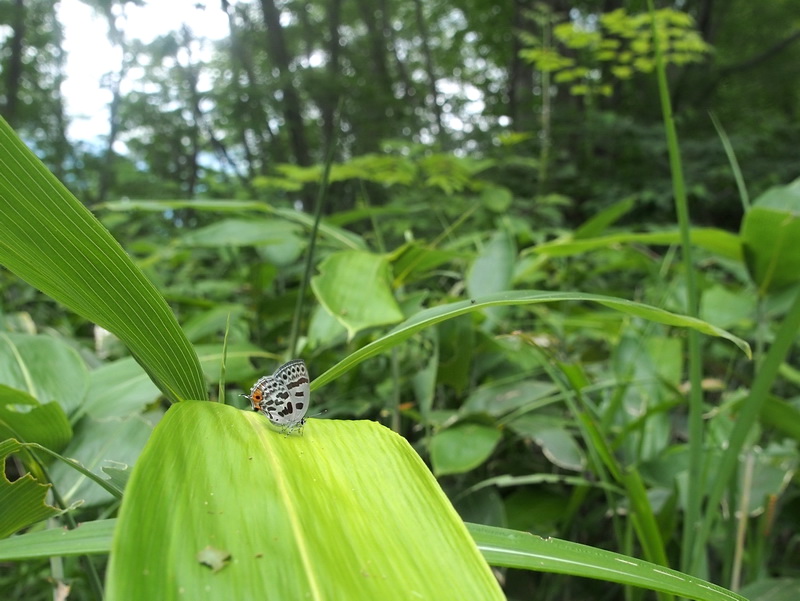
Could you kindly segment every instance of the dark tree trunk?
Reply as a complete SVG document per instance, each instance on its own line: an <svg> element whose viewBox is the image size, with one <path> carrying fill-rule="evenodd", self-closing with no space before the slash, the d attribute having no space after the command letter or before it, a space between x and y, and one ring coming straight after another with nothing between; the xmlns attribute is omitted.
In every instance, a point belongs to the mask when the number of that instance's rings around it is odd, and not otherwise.
<svg viewBox="0 0 800 601"><path fill-rule="evenodd" d="M99 175L99 183L97 197L98 202L103 202L107 200L109 192L113 186L115 177L114 163L116 159L113 147L118 137L120 129L120 122L119 111L122 98L120 90L120 85L125 73L125 69L123 66L118 73L112 76L113 80L110 84L112 98L109 107L109 131L106 143L102 165L102 169Z"/></svg>
<svg viewBox="0 0 800 601"><path fill-rule="evenodd" d="M417 25L419 31L424 58L426 73L431 101L431 106L434 117L436 130L434 133L441 145L444 141L445 132L442 123L442 114L437 87L437 78L435 74L434 62L429 43L429 36L424 14L423 6L421 0L414 0Z"/></svg>
<svg viewBox="0 0 800 601"><path fill-rule="evenodd" d="M511 62L508 68L508 85L507 89L508 105L508 114L514 128L518 130L527 130L533 128L533 80L533 71L530 65L520 58L519 53L524 46L516 32L531 30L531 21L525 17L525 12L531 9L526 0L514 0L513 5L512 30L515 34L512 39L512 51Z"/></svg>
<svg viewBox="0 0 800 601"><path fill-rule="evenodd" d="M262 94L253 64L252 57L246 44L242 42L242 35L236 22L237 15L245 21L245 26L250 25L246 11L231 8L227 0L222 0L222 7L228 16L230 32L231 62L234 69L233 84L236 95L236 103L241 123L240 135L247 159L250 176L267 173L270 162L283 162L287 160L285 147L269 125L269 115L265 107ZM240 83L238 68L244 76L244 82Z"/></svg>
<svg viewBox="0 0 800 601"><path fill-rule="evenodd" d="M260 0L267 36L267 53L280 74L284 116L289 134L290 146L298 165L307 166L311 164L302 115L300 97L292 82L292 74L290 70L290 57L286 46L282 27L280 23L280 13L273 0Z"/></svg>
<svg viewBox="0 0 800 601"><path fill-rule="evenodd" d="M341 52L341 43L339 29L341 14L341 0L331 0L328 4L328 47L329 61L327 67L329 80L326 94L319 99L322 116L322 136L323 148L329 148L335 134L336 109L338 101L340 88L337 81L341 72L340 64Z"/></svg>

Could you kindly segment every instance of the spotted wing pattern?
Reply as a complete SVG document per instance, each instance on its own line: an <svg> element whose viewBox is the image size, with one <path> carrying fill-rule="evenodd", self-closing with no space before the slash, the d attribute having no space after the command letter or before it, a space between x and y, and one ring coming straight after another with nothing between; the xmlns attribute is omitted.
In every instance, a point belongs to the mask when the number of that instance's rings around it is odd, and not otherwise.
<svg viewBox="0 0 800 601"><path fill-rule="evenodd" d="M305 422L304 417L307 411L310 397L310 382L305 363L301 360L294 360L282 365L272 376L265 376L258 380L251 389L249 397L253 410L263 413L275 424L290 429L303 426Z"/></svg>

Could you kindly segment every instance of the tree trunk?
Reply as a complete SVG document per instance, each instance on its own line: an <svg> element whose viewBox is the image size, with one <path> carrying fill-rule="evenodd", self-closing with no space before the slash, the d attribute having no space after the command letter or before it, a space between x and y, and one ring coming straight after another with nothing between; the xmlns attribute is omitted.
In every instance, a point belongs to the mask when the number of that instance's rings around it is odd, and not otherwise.
<svg viewBox="0 0 800 601"><path fill-rule="evenodd" d="M339 30L342 0L331 0L328 4L328 14L326 20L328 24L328 48L329 60L327 67L329 80L327 89L328 93L321 97L319 101L322 117L322 148L329 148L335 135L335 127L336 111L340 90L340 86L336 84L341 72L340 64L341 50L341 43Z"/></svg>
<svg viewBox="0 0 800 601"><path fill-rule="evenodd" d="M289 67L290 59L280 22L280 13L273 0L261 0L261 6L267 33L267 52L280 74L284 116L288 130L291 148L298 165L307 166L311 164L305 132L299 95L292 82L292 74Z"/></svg>
<svg viewBox="0 0 800 601"><path fill-rule="evenodd" d="M269 115L265 107L262 94L248 47L242 43L242 36L236 21L237 15L243 19L246 26L250 24L246 11L231 8L227 0L222 0L222 7L228 16L230 33L231 62L233 70L233 84L238 113L241 117L240 137L248 162L248 171L251 177L267 173L270 162L283 162L287 160L285 147L269 125ZM239 68L244 76L242 84L239 78Z"/></svg>
<svg viewBox="0 0 800 601"><path fill-rule="evenodd" d="M431 106L434 117L436 130L434 133L441 145L444 141L445 132L442 123L442 114L437 87L437 78L435 74L433 57L431 51L429 43L429 36L425 19L423 7L421 0L414 0L417 25L421 39L422 50L424 58L426 73L431 101Z"/></svg>

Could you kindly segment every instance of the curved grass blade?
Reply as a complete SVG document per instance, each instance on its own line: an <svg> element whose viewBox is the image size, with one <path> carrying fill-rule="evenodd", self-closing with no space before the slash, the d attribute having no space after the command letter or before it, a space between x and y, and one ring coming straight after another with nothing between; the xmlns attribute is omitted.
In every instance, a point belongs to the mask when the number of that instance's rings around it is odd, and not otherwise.
<svg viewBox="0 0 800 601"><path fill-rule="evenodd" d="M711 583L680 572L638 559L605 550L567 541L536 536L529 533L476 524L466 524L470 532L484 556L491 565L579 576L645 588L700 601L747 601L744 597Z"/></svg>
<svg viewBox="0 0 800 601"><path fill-rule="evenodd" d="M418 331L440 322L487 307L509 305L522 305L548 302L575 301L594 302L616 310L667 325L691 328L707 335L721 337L732 342L750 358L751 354L749 343L724 330L699 319L673 313L659 308L629 300L594 294L533 291L511 291L425 309L394 328L389 333L356 351L310 383L312 391L325 385L361 362L405 340Z"/></svg>

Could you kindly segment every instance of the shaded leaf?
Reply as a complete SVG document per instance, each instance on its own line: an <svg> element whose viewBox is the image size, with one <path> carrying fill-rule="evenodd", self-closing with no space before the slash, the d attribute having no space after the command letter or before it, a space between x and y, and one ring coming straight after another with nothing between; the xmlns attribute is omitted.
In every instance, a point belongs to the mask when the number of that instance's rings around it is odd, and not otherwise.
<svg viewBox="0 0 800 601"><path fill-rule="evenodd" d="M0 526L0 538L4 538L28 526L61 513L58 508L49 505L44 501L51 485L44 485L36 481L32 474L26 474L12 483L7 478L4 470L0 477ZM5 465L5 460L10 454L19 452L23 447L16 440L8 439L0 443L0 465Z"/></svg>
<svg viewBox="0 0 800 601"><path fill-rule="evenodd" d="M439 476L449 474L464 473L477 467L487 460L494 450L502 435L496 428L473 423L461 423L436 433L431 439L430 444L431 459L435 473Z"/></svg>
<svg viewBox="0 0 800 601"><path fill-rule="evenodd" d="M58 402L67 414L71 414L83 402L87 389L87 379L88 373L84 362L75 350L62 341L48 336L6 333L0 335L0 382L18 390L25 391L43 403L54 401Z"/></svg>
<svg viewBox="0 0 800 601"><path fill-rule="evenodd" d="M390 289L389 266L387 259L381 255L360 251L341 251L328 256L319 267L320 274L312 278L311 284L315 294L326 310L338 320L347 330L350 338L361 330L371 327L398 322L404 317Z"/></svg>
<svg viewBox="0 0 800 601"><path fill-rule="evenodd" d="M800 281L800 247L797 243L800 233L800 179L790 185L772 188L755 200L751 209L747 211L742 222L741 235L746 263L751 276L758 287L760 294L779 291Z"/></svg>
<svg viewBox="0 0 800 601"><path fill-rule="evenodd" d="M55 402L40 404L37 400L23 392L4 386L0 384L0 440L8 438L14 438L22 442L34 442L58 451L66 446L72 435L72 430L66 415L60 405Z"/></svg>

